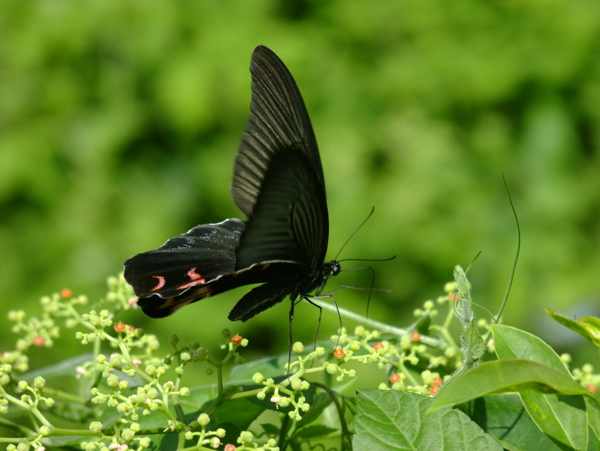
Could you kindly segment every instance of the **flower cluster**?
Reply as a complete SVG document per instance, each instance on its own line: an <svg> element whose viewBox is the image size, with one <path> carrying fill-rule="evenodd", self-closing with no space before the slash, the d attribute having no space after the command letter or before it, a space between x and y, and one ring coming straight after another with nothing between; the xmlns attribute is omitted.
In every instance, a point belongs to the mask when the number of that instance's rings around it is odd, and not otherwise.
<svg viewBox="0 0 600 451"><path fill-rule="evenodd" d="M600 374L594 373L594 368L591 364L587 363L580 368L576 368L572 369L572 372L574 380L580 383L584 387L592 394L597 394L600 389ZM561 359L567 364L571 362L571 356L567 354L562 354Z"/></svg>
<svg viewBox="0 0 600 451"><path fill-rule="evenodd" d="M288 444L281 438L291 431L297 434L296 445L312 434L328 435L333 430L326 427L315 428L309 424L329 408L343 421L345 396L335 390L350 389L352 383L364 370L384 373L378 388L382 390L408 391L427 396L435 395L452 372L461 367L463 351L449 332L454 310L456 284L447 284L446 295L415 310L416 321L407 331L366 319L364 323L374 327L357 326L351 334L344 328L331 338L330 345L307 351L301 342L294 343L284 367L275 371L271 366L250 370L242 381L225 383L224 370L229 363L244 364L240 351L248 345L247 339L226 329L222 331L221 351L215 357L195 340L183 346L175 333L167 339L172 351L165 353L156 337L116 319L116 314L135 305L130 289L121 277L109 279L110 292L99 307L80 312L89 303L85 296L74 297L68 289L42 299L42 313L39 318L27 316L23 311L11 311L8 316L14 324L13 331L19 335L14 348L0 352L0 412L4 426L15 431L15 438L0 438L9 451L42 450L67 443L87 451L138 450L161 446L164 435L171 434L178 448L275 451ZM28 377L22 375L31 369L27 352L33 347L51 347L65 329L76 329L70 334L90 352ZM274 425L263 426L264 432L259 435L246 429L251 423L236 424L233 433L225 425L222 415L231 415L230 401L244 402L263 410L271 410L287 417L281 430ZM201 363L217 382L210 388L190 387L183 383L187 367ZM600 384L600 377L590 364L573 370L574 379L595 394ZM57 371L75 382L76 389L66 390L52 380ZM69 429L58 427L53 420L58 416L69 418L74 426ZM431 320L441 312L441 306L449 310L440 326ZM480 320L476 327L484 334L490 330L489 323ZM27 413L28 423L22 424L23 413ZM289 419L296 425L290 428Z"/></svg>

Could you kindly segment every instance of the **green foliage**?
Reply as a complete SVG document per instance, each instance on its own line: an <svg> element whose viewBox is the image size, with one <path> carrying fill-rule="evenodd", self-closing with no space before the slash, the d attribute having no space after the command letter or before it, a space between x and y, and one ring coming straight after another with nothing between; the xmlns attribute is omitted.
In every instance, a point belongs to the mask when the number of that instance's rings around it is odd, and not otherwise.
<svg viewBox="0 0 600 451"><path fill-rule="evenodd" d="M576 332L596 345L596 346L600 346L600 321L598 318L589 316L574 320L546 309L547 314L561 324L566 327Z"/></svg>
<svg viewBox="0 0 600 451"><path fill-rule="evenodd" d="M377 286L393 291L372 306L372 318L386 318L403 315L434 294L456 262L467 262L480 250L476 284L489 307L501 299L512 251L512 220L499 172L504 171L523 222L524 246L513 294L523 301L507 312L509 323L538 332L552 322L536 313L541 305L575 316L597 316L595 297L600 291L600 233L599 224L600 61L596 55L600 16L594 13L598 0L497 2L432 0L391 2L348 1L132 1L108 0L33 2L3 0L0 22L0 246L3 262L0 285L7 299L28 302L64 284L93 298L101 296L105 277L120 271L122 262L133 254L154 247L196 225L239 215L229 196L233 160L247 116L250 95L248 65L253 47L264 43L280 55L295 76L306 101L320 146L328 191L332 235L329 256L333 256L374 205L376 213L340 257L381 258L398 254L396 261L377 265ZM200 333L207 339L220 331L215 323L198 332L194 319L199 313L153 324L151 332L165 334L177 328L181 336ZM262 315L238 332L267 331L264 346L284 340L280 311ZM238 295L209 301L216 317L224 317ZM353 311L365 312L362 294L346 292L342 303ZM368 286L369 280L356 272L344 273L342 285ZM577 348L577 341L551 333L554 346ZM314 331L297 330L300 340L310 340ZM0 340L7 340L8 325L2 323ZM323 325L335 327L335 317Z"/></svg>
<svg viewBox="0 0 600 451"><path fill-rule="evenodd" d="M463 365L459 371L463 371L469 369L481 359L485 352L485 343L478 331L475 322L475 316L473 310L470 289L470 285L466 276L466 272L459 266L455 266L454 275L457 286L456 298L454 304L454 311L455 315L459 320L463 330L460 338L463 355Z"/></svg>
<svg viewBox="0 0 600 451"><path fill-rule="evenodd" d="M494 337L486 346L496 356L474 357L464 339L459 347L449 331L454 317L464 324L468 281L463 271L456 272L460 283L446 284L446 294L414 311L416 322L406 330L364 318L351 334L343 327L340 333L308 350L297 341L288 354L245 362L243 356L251 341L223 329L220 348L215 354L195 341L185 345L176 333L167 339L171 352L161 347L157 337L115 319L134 306L131 290L122 277L109 279L109 294L94 307L85 296L74 297L68 289L41 300L42 315L29 317L23 310L11 310L8 316L18 337L13 350L0 355L0 440L9 450L76 449L93 450L124 449L207 449L280 451L307 449L319 445L342 450L392 449L455 450L538 449L539 443L548 443L549 449L593 450L600 442L600 377L590 364L570 372L563 359L538 337L515 328L486 322L470 318L468 329L472 328L480 341L490 330ZM92 351L60 361L62 349L55 342L64 334ZM37 348L46 348L57 361L48 367L38 367L30 357ZM214 382L204 386L198 383L193 370L202 367ZM461 308L455 307L460 293L465 303ZM435 318L445 311L442 324Z"/></svg>
<svg viewBox="0 0 600 451"><path fill-rule="evenodd" d="M394 292L371 303L371 317L395 324L422 299L432 297L456 261L469 261L481 250L475 284L488 309L503 297L514 227L499 172L504 171L523 225L523 250L513 289L514 303L504 319L538 333L551 320L537 313L542 304L567 315L551 314L558 321L546 340L561 352L567 348L597 356L600 241L598 193L600 189L600 59L596 56L600 21L595 0L493 3L472 1L332 2L231 1L181 2L107 0L34 2L4 0L0 20L0 190L3 304L33 311L31 300L63 284L98 299L106 275L118 272L124 260L198 224L238 216L228 192L234 156L247 115L250 52L258 44L268 45L282 57L298 81L315 127L326 175L332 232L329 254L334 255L374 204L376 213L340 258L400 257L377 267L377 286ZM490 330L485 322L471 320L461 343L475 351L465 356L450 328L454 310L450 308L441 324L434 321L438 306L430 300L420 309L414 325L406 330L352 316L360 328L322 344L326 355L314 357L323 380L302 403L300 393L284 397L303 419L284 417L266 395L285 382L287 355L257 360L257 356L278 354L287 344L286 306L277 307L234 329L253 343L243 351L261 371L238 364L222 387L250 385L265 392L265 400L228 399L210 412L207 428L201 428L199 406L219 400L219 378L227 378L219 362L241 358L227 343L222 356L213 360L215 338L237 293L219 295L159 323L122 309L118 318L153 332L137 337L108 329L124 292L114 280L112 299L94 312L85 297L44 297L43 315L27 319L20 310L0 322L2 404L9 410L0 420L13 436L44 440L59 448L74 440L65 430L95 439L111 437L139 445L140 432L156 432L169 446L187 438L179 426L194 424L191 440L216 440L220 426L232 443L281 436L291 442L334 435L336 444L349 442L344 418L353 416L353 402L342 403L324 393L343 393L342 401L355 399L348 383L352 369L365 389L379 386L425 394L464 361L480 364L447 383L456 399L471 399L457 383L472 371L483 377L468 380L476 399L459 407L505 447L516 449L557 449L586 443L581 424L570 424L562 414L582 418L581 395L562 396L574 380L590 390L599 385L592 366L580 364L566 375L540 344L517 332L506 339L513 357L479 363L478 333ZM146 375L163 388L174 384L151 414L136 421L108 405L110 399L129 407ZM598 449L600 409L585 395L588 449ZM194 382L214 377L214 385L195 384L186 397L176 391L179 365ZM344 291L341 310L365 311L363 292ZM104 375L111 351L122 357L119 369L136 373L109 380ZM188 344L170 353L154 346L174 330ZM276 415L251 437L245 433L258 413ZM559 393L484 395L531 386ZM359 372L372 365L388 372L385 384ZM342 285L369 286L355 270L344 273ZM597 347L582 347L560 324L582 335ZM296 326L293 337L310 341L315 331ZM324 317L321 331L338 327L337 315ZM124 351L137 355L147 366L136 369ZM518 354L533 345L542 361ZM177 418L172 434L162 434L170 417ZM212 367L212 376L193 372L201 364ZM91 405L92 387L100 390L95 396L108 404ZM344 353L342 362L330 355L337 344ZM259 388L251 377L258 371L266 377ZM375 428L357 414L355 423ZM306 321L299 305L296 325ZM187 417L181 422L176 407L180 405ZM11 327L20 335L12 347ZM83 334L74 341L71 327ZM191 339L207 345L196 350ZM409 333L422 335L415 343Z"/></svg>
<svg viewBox="0 0 600 451"><path fill-rule="evenodd" d="M404 450L413 449L434 451L442 449L471 451L480 450L501 451L502 447L479 427L464 413L448 407L431 412L429 410L433 403L433 399L410 393L376 391L358 392L357 402L356 434L354 444L357 450Z"/></svg>

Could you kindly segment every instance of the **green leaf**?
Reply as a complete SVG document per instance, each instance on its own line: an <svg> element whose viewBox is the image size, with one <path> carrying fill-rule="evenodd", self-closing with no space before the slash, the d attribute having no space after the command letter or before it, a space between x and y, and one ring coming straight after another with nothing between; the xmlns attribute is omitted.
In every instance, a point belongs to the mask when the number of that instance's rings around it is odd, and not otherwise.
<svg viewBox="0 0 600 451"><path fill-rule="evenodd" d="M217 398L218 394L218 390L216 384L212 384L205 386L192 388L189 395L185 397L179 397L178 401L181 405L184 411L190 415L198 415L202 407Z"/></svg>
<svg viewBox="0 0 600 451"><path fill-rule="evenodd" d="M503 450L491 436L482 431L480 427L459 410L447 407L431 412L429 410L434 400L412 393L389 391L371 390L358 392L357 401L358 412L355 418L355 433L353 444L355 451L394 450L404 450L437 451L442 449L447 451L492 450Z"/></svg>
<svg viewBox="0 0 600 451"><path fill-rule="evenodd" d="M520 394L523 404L531 418L543 432L549 436L574 449L586 449L588 441L588 424L584 398L580 396L570 396L550 394L545 394L533 391L525 391Z"/></svg>
<svg viewBox="0 0 600 451"><path fill-rule="evenodd" d="M77 375L76 368L94 359L94 355L91 353L84 353L61 361L58 363L51 365L26 373L22 375L22 380L33 381L37 376L41 376L48 380L55 377L68 376L74 377Z"/></svg>
<svg viewBox="0 0 600 451"><path fill-rule="evenodd" d="M274 357L269 357L245 363L231 367L230 376L232 381L250 381L253 375L257 372L261 373L265 378L281 376L283 369L288 362L289 357L287 353Z"/></svg>
<svg viewBox="0 0 600 451"><path fill-rule="evenodd" d="M252 398L241 398L239 399L227 399L217 405L216 409L210 413L210 417L211 421L208 427L211 430L215 430L220 427L226 430L226 436L222 439L225 443L230 442L234 443L241 431L247 430L254 421L266 410L261 406L253 402ZM190 390L192 391L189 396L178 398L186 413L186 417L188 422L194 421L201 412L206 412L214 408L214 404L217 394L216 386L212 385ZM234 385L227 385L226 389L233 389ZM163 414L163 425L160 427L165 427Z"/></svg>
<svg viewBox="0 0 600 451"><path fill-rule="evenodd" d="M76 449L79 448L78 444L84 440L89 440L89 436L70 436L60 435L58 436L54 436L46 437L44 444L46 447L46 449L54 449L60 446L66 446L68 445ZM5 447L1 449L6 449Z"/></svg>
<svg viewBox="0 0 600 451"><path fill-rule="evenodd" d="M174 450L178 449L179 442L177 434L168 432L163 433L165 434L156 434L144 436L150 438L151 442L150 450ZM141 435L142 437L145 435Z"/></svg>
<svg viewBox="0 0 600 451"><path fill-rule="evenodd" d="M458 297L454 305L454 311L455 315L460 321L465 330L474 319L474 315L471 304L470 285L465 272L461 266L457 265L454 270L454 277L457 284L457 291Z"/></svg>
<svg viewBox="0 0 600 451"><path fill-rule="evenodd" d="M587 339L591 341L596 346L600 346L600 318L590 316L584 317L574 320L552 311L548 309L545 309L547 314L556 321Z"/></svg>
<svg viewBox="0 0 600 451"><path fill-rule="evenodd" d="M593 396L570 377L549 367L527 360L515 359L486 362L461 374L447 383L444 388L438 393L433 408L437 409L443 406L462 403L482 396L505 393L518 392L532 389L549 393L559 393L569 395L580 395Z"/></svg>
<svg viewBox="0 0 600 451"><path fill-rule="evenodd" d="M588 398L586 398L586 409L588 413L588 421L591 429L595 435L598 440L600 440L600 406Z"/></svg>
<svg viewBox="0 0 600 451"><path fill-rule="evenodd" d="M586 449L588 440L588 424L584 398L580 396L563 396L552 394L546 394L528 390L521 393L521 398L524 406L532 419L543 432L564 444L575 449ZM531 334L509 326L493 325L492 329L497 356L502 359L525 358L537 362L563 374L568 377L572 378L565 364L555 352L544 342L539 338Z"/></svg>
<svg viewBox="0 0 600 451"><path fill-rule="evenodd" d="M307 439L311 439L326 436L331 434L337 432L337 429L332 428L322 425L312 425L301 429L293 435L297 438Z"/></svg>
<svg viewBox="0 0 600 451"><path fill-rule="evenodd" d="M600 440L595 433L591 432L590 431L589 438L588 447L588 451L595 451L600 450Z"/></svg>
<svg viewBox="0 0 600 451"><path fill-rule="evenodd" d="M300 429L308 425L317 419L323 412L333 401L330 395L322 392L315 395L312 400L309 411L303 414L301 420L296 424L296 428Z"/></svg>
<svg viewBox="0 0 600 451"><path fill-rule="evenodd" d="M262 423L261 426L263 429L264 433L268 435L269 436L278 436L280 433L280 428L277 426L271 423Z"/></svg>
<svg viewBox="0 0 600 451"><path fill-rule="evenodd" d="M559 451L563 449L541 431L527 414L518 395L514 394L504 394L479 398L465 405L460 405L461 409L469 407L468 415L487 433L496 438L505 449L525 451L537 451L541 449L545 451Z"/></svg>
<svg viewBox="0 0 600 451"><path fill-rule="evenodd" d="M423 335L427 335L431 332L430 329L432 322L432 317L428 314L420 317L413 325L414 330L418 332Z"/></svg>
<svg viewBox="0 0 600 451"><path fill-rule="evenodd" d="M240 431L248 429L254 420L255 420L263 413L264 409L247 399L243 399L228 400L220 404L211 416L211 423L213 422L217 425L226 423L235 425Z"/></svg>
<svg viewBox="0 0 600 451"><path fill-rule="evenodd" d="M501 359L521 359L530 360L541 364L570 377L571 375L565 364L554 350L539 338L527 332L509 326L501 325L491 325L497 357Z"/></svg>
<svg viewBox="0 0 600 451"><path fill-rule="evenodd" d="M467 369L478 363L478 362L484 354L486 350L485 344L475 324L474 320L472 320L467 328L463 332L460 337L461 345L464 356L463 360L464 364L463 368Z"/></svg>

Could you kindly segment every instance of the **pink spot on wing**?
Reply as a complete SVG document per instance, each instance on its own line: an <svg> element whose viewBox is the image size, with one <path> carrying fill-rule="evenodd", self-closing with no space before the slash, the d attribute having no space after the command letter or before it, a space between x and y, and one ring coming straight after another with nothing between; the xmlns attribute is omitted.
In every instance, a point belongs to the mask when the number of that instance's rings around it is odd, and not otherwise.
<svg viewBox="0 0 600 451"><path fill-rule="evenodd" d="M196 272L196 268L192 268L189 272L188 270L187 276L192 280L197 280L202 278L202 276ZM205 283L205 281L201 282L204 283Z"/></svg>
<svg viewBox="0 0 600 451"><path fill-rule="evenodd" d="M178 287L177 289L180 290L189 288L193 286L205 284L207 282L206 281L200 274L196 272L196 268L195 267L193 268L187 272L187 276L190 278L191 282L185 284Z"/></svg>
<svg viewBox="0 0 600 451"><path fill-rule="evenodd" d="M162 276L151 276L159 280L158 281L157 285L153 288L149 290L151 291L157 291L164 287L164 286L166 282L164 277Z"/></svg>

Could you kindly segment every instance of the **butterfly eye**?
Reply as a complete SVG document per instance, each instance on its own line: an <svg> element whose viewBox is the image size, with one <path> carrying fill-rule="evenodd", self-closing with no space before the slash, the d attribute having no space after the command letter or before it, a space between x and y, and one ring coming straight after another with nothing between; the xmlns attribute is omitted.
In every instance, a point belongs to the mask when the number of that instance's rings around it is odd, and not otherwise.
<svg viewBox="0 0 600 451"><path fill-rule="evenodd" d="M330 268L330 276L335 276L339 274L341 270L341 267L338 261L333 260L329 262Z"/></svg>

